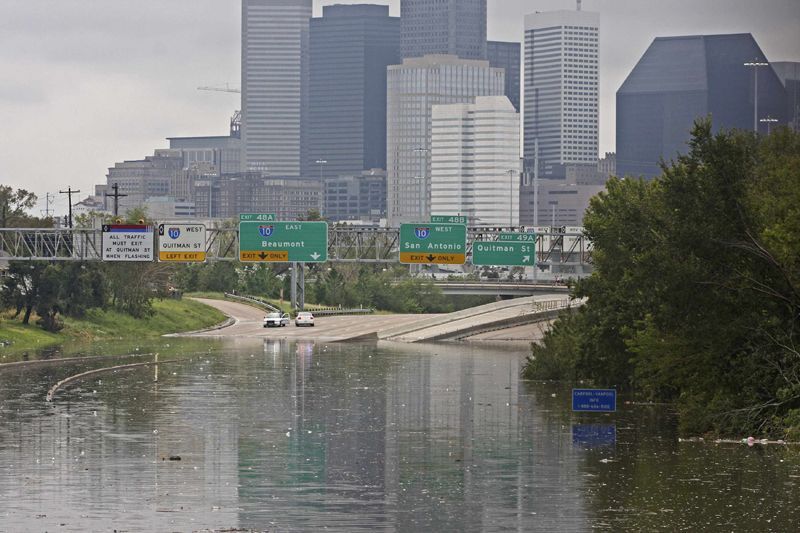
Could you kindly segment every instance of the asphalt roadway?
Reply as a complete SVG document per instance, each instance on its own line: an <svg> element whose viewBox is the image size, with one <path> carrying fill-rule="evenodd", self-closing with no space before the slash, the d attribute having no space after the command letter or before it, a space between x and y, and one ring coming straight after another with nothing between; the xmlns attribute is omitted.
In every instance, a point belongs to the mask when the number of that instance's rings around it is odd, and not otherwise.
<svg viewBox="0 0 800 533"><path fill-rule="evenodd" d="M235 320L233 325L220 329L188 334L194 337L242 337L311 340L330 342L353 340L372 337L377 339L377 332L387 329L419 321L423 321L441 315L371 315L315 317L315 327L296 327L292 320L288 326L276 328L263 328L263 321L266 311L248 305L229 301L197 298L197 301L216 308Z"/></svg>
<svg viewBox="0 0 800 533"><path fill-rule="evenodd" d="M466 319L454 320L438 326L433 326L443 319L444 315L429 314L425 315L372 315L315 317L315 327L296 327L292 321L289 326L278 328L263 328L263 319L267 312L249 305L224 300L198 299L198 301L218 309L234 320L234 324L225 328L188 334L188 336L225 338L229 337L310 340L333 342L374 339L382 332L418 323L418 330L429 332L460 325L468 325L476 319L481 320L488 316L483 314ZM464 340L475 341L520 341L529 342L540 339L549 323L537 323L524 325L476 335ZM495 318L503 318L520 312L513 301L508 301L503 309L498 309L490 314ZM412 333L397 339L412 343L417 335Z"/></svg>

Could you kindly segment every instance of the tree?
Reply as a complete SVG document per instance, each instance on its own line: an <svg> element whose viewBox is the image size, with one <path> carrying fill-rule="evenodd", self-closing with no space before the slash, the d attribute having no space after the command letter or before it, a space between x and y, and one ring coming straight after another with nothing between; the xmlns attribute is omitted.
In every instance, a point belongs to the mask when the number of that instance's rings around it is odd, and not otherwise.
<svg viewBox="0 0 800 533"><path fill-rule="evenodd" d="M41 262L29 262L11 261L3 279L1 298L4 306L14 308L16 312L15 317L24 311L22 323L28 325L30 317L38 301L39 283L46 264Z"/></svg>
<svg viewBox="0 0 800 533"><path fill-rule="evenodd" d="M575 296L588 298L588 304L575 314L561 319L526 367L526 376L539 378L547 368L560 370L566 377L593 380L601 386L618 386L650 399L676 401L684 433L730 433L757 432L779 435L788 428L800 428L800 358L797 351L800 329L800 136L785 129L765 138L742 132L712 133L710 121L697 122L688 153L663 168L663 175L651 181L634 179L610 180L605 191L593 199L583 222L594 245L595 274L575 285Z"/></svg>
<svg viewBox="0 0 800 533"><path fill-rule="evenodd" d="M0 185L0 227L21 227L19 223L30 218L26 211L33 208L35 206L37 199L36 195L23 189L13 190L11 187Z"/></svg>
<svg viewBox="0 0 800 533"><path fill-rule="evenodd" d="M232 262L224 262L223 261L207 264L200 272L198 276L198 289L203 291L222 292L231 292L237 289L239 284L239 276L236 269L236 265Z"/></svg>
<svg viewBox="0 0 800 533"><path fill-rule="evenodd" d="M300 216L300 220L307 221L322 221L324 220L319 210L320 209L311 208L313 209L309 209L305 216L301 217Z"/></svg>
<svg viewBox="0 0 800 533"><path fill-rule="evenodd" d="M281 279L277 277L271 266L264 264L255 264L243 268L240 277L240 290L247 294L264 296L270 298L275 298L279 297L283 283Z"/></svg>

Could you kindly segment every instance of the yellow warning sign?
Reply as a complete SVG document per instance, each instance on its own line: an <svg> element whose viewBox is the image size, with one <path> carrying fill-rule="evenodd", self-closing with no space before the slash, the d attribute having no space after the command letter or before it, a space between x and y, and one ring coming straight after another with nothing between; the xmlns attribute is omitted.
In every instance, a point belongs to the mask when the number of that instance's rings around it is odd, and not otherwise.
<svg viewBox="0 0 800 533"><path fill-rule="evenodd" d="M418 252L400 252L400 262L404 264L463 264L466 262L466 258L465 254L426 253Z"/></svg>
<svg viewBox="0 0 800 533"><path fill-rule="evenodd" d="M240 261L245 262L288 262L289 258L289 251L240 251Z"/></svg>
<svg viewBox="0 0 800 533"><path fill-rule="evenodd" d="M164 262L204 262L206 259L206 252L169 252L159 251L159 261Z"/></svg>

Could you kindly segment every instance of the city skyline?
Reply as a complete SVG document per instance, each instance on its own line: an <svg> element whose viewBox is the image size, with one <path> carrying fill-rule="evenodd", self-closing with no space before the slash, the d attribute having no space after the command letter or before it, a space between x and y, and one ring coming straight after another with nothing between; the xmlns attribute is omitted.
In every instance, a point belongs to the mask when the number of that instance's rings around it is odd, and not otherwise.
<svg viewBox="0 0 800 533"><path fill-rule="evenodd" d="M25 188L43 196L70 185L88 195L115 162L140 158L154 149L167 147L167 136L224 135L230 114L240 106L237 95L197 92L196 86L235 83L240 79L240 2L236 0L176 0L166 5L149 0L115 3L99 9L89 0L76 0L64 6L38 0L26 2L12 0L0 28L0 65L9 75L0 87L0 184ZM770 61L800 60L800 38L796 30L800 21L800 6L789 0L773 0L755 5L739 0L711 0L699 6L685 0L662 2L607 2L584 0L582 9L601 13L600 70L600 152L615 151L614 94L654 38L661 36L751 32ZM575 8L574 1L544 1L489 0L488 40L523 41L523 15L536 11ZM353 1L315 1L314 16L320 16L322 6ZM66 197L58 196L52 207L59 213L66 209ZM388 2L392 16L399 16L399 1ZM160 17L149 16L157 7Z"/></svg>

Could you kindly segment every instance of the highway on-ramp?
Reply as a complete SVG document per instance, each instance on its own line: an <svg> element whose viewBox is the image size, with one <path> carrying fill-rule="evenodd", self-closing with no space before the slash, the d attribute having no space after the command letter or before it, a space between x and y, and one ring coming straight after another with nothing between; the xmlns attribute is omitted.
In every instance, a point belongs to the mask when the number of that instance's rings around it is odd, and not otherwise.
<svg viewBox="0 0 800 533"><path fill-rule="evenodd" d="M292 321L288 326L277 328L263 328L263 321L266 311L246 304L224 300L200 299L196 300L220 310L232 319L228 325L211 330L182 334L176 336L231 338L262 338L332 342L364 340L386 340L404 342L429 342L444 338L480 341L533 341L539 339L542 333L549 325L551 312L538 318L540 312L549 309L548 304L564 305L563 295L554 294L500 301L448 314L316 316L315 327L296 327Z"/></svg>
<svg viewBox="0 0 800 533"><path fill-rule="evenodd" d="M233 324L224 328L179 335L197 337L251 337L285 339L311 339L331 342L373 338L377 340L377 332L387 329L429 319L439 315L374 315L322 316L315 317L315 327L296 327L293 321L287 327L273 328L263 328L263 319L267 312L249 305L229 301L197 298L197 301L216 308L234 320Z"/></svg>

